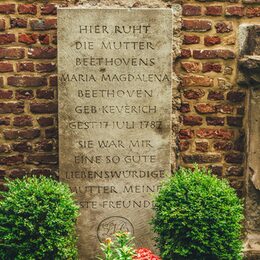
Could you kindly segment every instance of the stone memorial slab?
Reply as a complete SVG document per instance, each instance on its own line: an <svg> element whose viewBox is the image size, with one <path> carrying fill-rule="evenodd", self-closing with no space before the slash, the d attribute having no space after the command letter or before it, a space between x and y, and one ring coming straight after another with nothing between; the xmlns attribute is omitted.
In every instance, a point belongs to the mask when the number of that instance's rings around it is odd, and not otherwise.
<svg viewBox="0 0 260 260"><path fill-rule="evenodd" d="M153 213L152 195L159 190L161 181L170 170L172 90L172 9L77 9L63 8L58 10L58 60L59 82L59 168L60 179L69 184L76 197L81 208L78 227L80 259L95 259L98 252L99 243L119 230L130 232L134 235L137 246L153 248L153 236L149 222Z"/></svg>

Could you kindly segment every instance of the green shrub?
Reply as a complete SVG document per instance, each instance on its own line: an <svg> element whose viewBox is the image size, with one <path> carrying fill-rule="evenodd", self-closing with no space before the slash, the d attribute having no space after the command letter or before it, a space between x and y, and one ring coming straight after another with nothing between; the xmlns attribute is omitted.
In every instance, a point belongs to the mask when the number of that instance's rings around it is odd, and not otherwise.
<svg viewBox="0 0 260 260"><path fill-rule="evenodd" d="M188 169L182 168L175 173L170 179L163 184L161 189L155 200L155 215L152 221L153 229L159 235L156 239L157 245L160 250L162 258L166 260L190 259L195 260L212 260L216 259L237 260L241 259L242 242L240 238L241 232L241 222L243 218L243 206L234 189L230 187L226 180L221 180L214 176L204 169L199 169L196 165L194 171Z"/></svg>
<svg viewBox="0 0 260 260"><path fill-rule="evenodd" d="M78 207L73 200L72 195L67 185L58 182L52 179L44 177L32 177L30 178L17 179L13 181L7 181L8 192L1 192L2 200L0 200L0 260L20 259L24 259L28 260L33 259L77 259L75 224L78 213Z"/></svg>

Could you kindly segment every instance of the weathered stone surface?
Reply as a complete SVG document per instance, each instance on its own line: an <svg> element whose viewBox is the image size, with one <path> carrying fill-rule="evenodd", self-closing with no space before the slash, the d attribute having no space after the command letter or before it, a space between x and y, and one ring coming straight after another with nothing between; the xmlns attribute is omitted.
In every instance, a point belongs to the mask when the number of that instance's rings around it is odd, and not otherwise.
<svg viewBox="0 0 260 260"><path fill-rule="evenodd" d="M76 194L81 210L78 225L80 259L95 259L100 241L119 230L128 231L134 234L137 245L152 248L154 243L149 221L152 215L152 193L158 190L160 183L166 172L170 172L170 151L172 92L171 86L172 76L172 62L171 58L172 42L172 18L179 19L177 13L172 15L172 9L58 9L58 33L59 47L58 51L59 73L59 95L60 179L68 183ZM173 24L174 30L180 25Z"/></svg>
<svg viewBox="0 0 260 260"><path fill-rule="evenodd" d="M260 78L259 74L260 68L260 29L260 25L248 24L244 24L239 27L239 44L240 52L242 57L239 61L239 65L238 84L243 86L254 87L260 87Z"/></svg>
<svg viewBox="0 0 260 260"><path fill-rule="evenodd" d="M259 112L260 100L260 91L259 89L257 90L251 90L250 101L250 105L249 126L249 146L248 165L250 172L250 178L252 182L257 190L260 190L260 166L259 162L260 148L260 138L259 134L260 128Z"/></svg>
<svg viewBox="0 0 260 260"><path fill-rule="evenodd" d="M239 50L241 55L260 55L260 49L259 45L260 41L260 25L258 24L243 24L239 26L239 33L238 37L239 45Z"/></svg>
<svg viewBox="0 0 260 260"><path fill-rule="evenodd" d="M238 82L241 85L249 87L248 112L247 141L247 148L246 191L246 204L245 202L246 209L245 213L246 219L245 259L259 259L260 251L260 202L260 166L259 162L260 154L260 138L259 134L260 128L260 116L259 112L260 100L260 79L259 75L260 71L260 61L259 57L260 53L259 47L260 39L260 29L259 25L249 24L244 24L239 27L239 46L240 54ZM236 143L237 143L237 150L243 149L243 133Z"/></svg>

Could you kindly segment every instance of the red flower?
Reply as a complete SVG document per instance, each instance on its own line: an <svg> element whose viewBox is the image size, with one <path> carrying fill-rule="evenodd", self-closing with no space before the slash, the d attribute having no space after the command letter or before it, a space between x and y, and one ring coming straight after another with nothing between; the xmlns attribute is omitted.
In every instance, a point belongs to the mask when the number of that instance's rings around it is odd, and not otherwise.
<svg viewBox="0 0 260 260"><path fill-rule="evenodd" d="M136 252L137 256L132 259L134 260L161 260L158 256L154 255L149 249L145 248L140 248L136 250Z"/></svg>

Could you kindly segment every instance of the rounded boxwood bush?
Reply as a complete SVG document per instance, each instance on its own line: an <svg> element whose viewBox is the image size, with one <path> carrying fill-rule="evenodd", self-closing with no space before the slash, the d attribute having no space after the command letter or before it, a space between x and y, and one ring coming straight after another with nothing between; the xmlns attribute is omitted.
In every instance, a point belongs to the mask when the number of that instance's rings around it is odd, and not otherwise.
<svg viewBox="0 0 260 260"><path fill-rule="evenodd" d="M8 191L1 193L2 198L0 201L0 259L4 260L17 259L76 259L77 255L76 243L75 224L78 214L78 207L73 200L72 195L67 185L58 182L50 178L42 177L32 177L30 178L17 179L13 181L7 180Z"/></svg>
<svg viewBox="0 0 260 260"><path fill-rule="evenodd" d="M182 168L177 171L172 177L163 184L161 189L155 199L155 215L152 221L153 229L159 235L156 239L158 248L160 249L162 259L169 260L187 259L194 260L212 260L216 259L237 260L242 259L241 253L242 249L241 230L241 222L243 218L243 206L241 201L237 196L235 190L231 188L226 180L221 180L216 177L211 175L209 171L198 168L196 165L194 170Z"/></svg>

